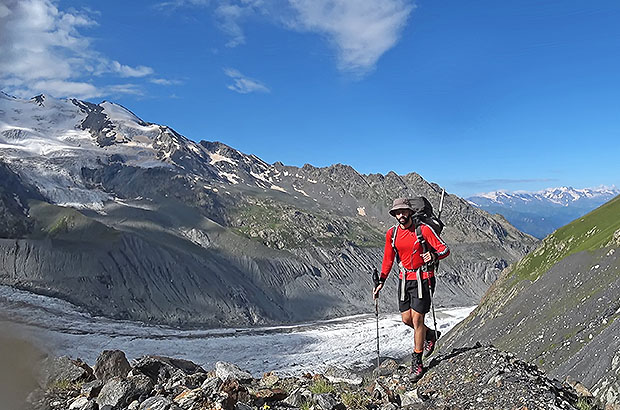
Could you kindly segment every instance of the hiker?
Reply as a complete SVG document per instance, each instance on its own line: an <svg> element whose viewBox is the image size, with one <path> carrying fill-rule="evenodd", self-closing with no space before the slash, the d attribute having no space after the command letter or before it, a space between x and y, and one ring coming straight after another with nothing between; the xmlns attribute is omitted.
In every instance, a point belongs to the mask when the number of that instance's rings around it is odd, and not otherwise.
<svg viewBox="0 0 620 410"><path fill-rule="evenodd" d="M424 318L431 308L431 296L429 292L434 292L435 285L434 270L437 261L449 256L449 249L430 224L424 222L415 212L420 208L413 209L411 200L406 198L399 198L394 200L390 213L399 222L387 231L382 268L378 286L374 289L373 297L377 298L390 272L395 258L399 264L400 275L399 290L399 309L404 323L414 329L414 351L412 355L412 375L416 382L423 374L422 355L429 356L434 350L437 335L424 324ZM421 284L421 291L417 288ZM429 249L424 253L424 248Z"/></svg>

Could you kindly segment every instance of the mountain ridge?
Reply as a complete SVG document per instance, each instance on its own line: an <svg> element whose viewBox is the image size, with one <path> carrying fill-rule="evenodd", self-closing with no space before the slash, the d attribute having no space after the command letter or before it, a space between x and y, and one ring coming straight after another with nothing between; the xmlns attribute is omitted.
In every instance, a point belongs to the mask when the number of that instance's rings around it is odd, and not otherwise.
<svg viewBox="0 0 620 410"><path fill-rule="evenodd" d="M505 216L509 222L521 230L541 239L555 230L582 216L620 194L620 190L614 186L601 186L592 188L575 189L571 187L556 187L533 192L521 191L510 192L506 191L495 191L470 197L466 199L475 206L491 213L499 213Z"/></svg>
<svg viewBox="0 0 620 410"><path fill-rule="evenodd" d="M321 319L366 312L371 284L370 271L379 264L387 230L394 222L388 212L393 197L423 195L438 204L442 189L414 172L401 176L394 173L363 175L343 163L321 168L307 164L300 168L279 163L269 164L254 155L244 154L220 142L194 142L166 126L148 122L127 114L111 115L102 106L73 99L57 100L45 96L43 107L35 102L8 98L0 101L0 159L22 184L40 197L22 201L24 211L34 223L31 230L0 241L5 257L0 260L1 283L41 292L49 292L104 315L178 325L252 325ZM502 218L474 208L464 200L448 193L444 205L445 237L453 252L439 273L443 283L435 299L440 306L474 305L505 266L523 256L537 241L513 228ZM77 246L78 230L84 223L88 226L107 226L123 239L122 246L108 249L108 242L97 245L110 253L98 253L96 244L82 255L64 252L66 244ZM82 215L68 220L63 207L72 207ZM137 295L126 283L140 284L142 295ZM382 309L391 310L394 305L382 300ZM73 280L62 271L67 269L77 273ZM32 261L46 261L44 270ZM396 288L392 278L387 287ZM84 217L88 222L74 222Z"/></svg>

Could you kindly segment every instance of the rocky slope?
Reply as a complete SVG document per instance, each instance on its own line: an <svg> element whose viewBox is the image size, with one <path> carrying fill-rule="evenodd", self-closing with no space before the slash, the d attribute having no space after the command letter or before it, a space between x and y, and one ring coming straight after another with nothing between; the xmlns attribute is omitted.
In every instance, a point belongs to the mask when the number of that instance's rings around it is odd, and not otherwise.
<svg viewBox="0 0 620 410"><path fill-rule="evenodd" d="M579 382L570 384L551 379L535 366L517 359L511 353L504 353L492 347L476 346L453 351L449 354L433 360L422 379L415 384L410 381L407 366L390 359L384 360L379 368L361 375L353 374L338 368L330 368L323 374L310 374L294 377L284 377L270 371L258 379L232 364L218 362L214 369L208 371L191 362L167 357L145 356L129 363L122 351L103 351L92 368L84 362L66 357L43 359L38 378L34 372L27 377L37 379L37 385L31 394L16 394L20 389L13 390L14 402L22 400L30 410L49 410L63 408L74 410L104 410L139 409L143 410L244 409L377 409L388 410L399 409L597 409L599 405Z"/></svg>
<svg viewBox="0 0 620 410"><path fill-rule="evenodd" d="M268 163L217 142L193 142L168 127L143 121L123 107L109 102L98 104L40 96L27 101L0 94L0 172L11 177L1 179L0 210L11 217L0 222L0 283L63 298L101 315L178 325L239 326L273 323L296 322L368 312L371 268L380 264L385 232L393 222L387 213L393 197L424 195L437 205L442 188L415 174L362 175L344 164L319 169L308 165L301 168ZM447 194L443 216L447 226L443 234L453 253L441 266L437 306L474 305L503 269L527 253L538 241L514 228L500 216L491 216L454 195ZM382 311L395 310L395 302L382 299ZM387 287L397 286L393 275Z"/></svg>
<svg viewBox="0 0 620 410"><path fill-rule="evenodd" d="M534 362L556 377L572 377L581 381L605 403L620 405L620 298L620 196L608 203L548 236L536 250L508 269L489 290L478 307L469 317L450 332L444 343L449 347L469 344L474 340L484 340L504 349L512 351L523 359Z"/></svg>

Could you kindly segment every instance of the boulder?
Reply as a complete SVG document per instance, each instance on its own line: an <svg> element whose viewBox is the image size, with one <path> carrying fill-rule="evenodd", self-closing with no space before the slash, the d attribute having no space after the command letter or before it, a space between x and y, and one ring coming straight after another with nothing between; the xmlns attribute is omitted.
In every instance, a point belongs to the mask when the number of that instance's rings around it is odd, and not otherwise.
<svg viewBox="0 0 620 410"><path fill-rule="evenodd" d="M142 402L139 407L139 410L181 410L181 408L174 403L171 399L161 396L156 396L149 398Z"/></svg>
<svg viewBox="0 0 620 410"><path fill-rule="evenodd" d="M144 356L134 362L132 372L134 373L138 372L147 376L155 383L167 383L170 378L173 374L193 375L199 373L205 373L203 368L190 361L159 356Z"/></svg>
<svg viewBox="0 0 620 410"><path fill-rule="evenodd" d="M173 401L182 408L186 409L194 408L199 405L203 402L205 398L204 393L201 389L186 389L186 390L174 397Z"/></svg>
<svg viewBox="0 0 620 410"><path fill-rule="evenodd" d="M104 384L101 380L92 380L94 381L88 382L83 384L81 388L81 394L86 397L89 398L96 398L100 392Z"/></svg>
<svg viewBox="0 0 620 410"><path fill-rule="evenodd" d="M324 375L326 379L333 383L338 383L342 382L355 385L361 385L363 381L362 377L348 370L341 368L331 366L325 371Z"/></svg>
<svg viewBox="0 0 620 410"><path fill-rule="evenodd" d="M269 372L264 374L260 381L261 385L268 388L272 388L280 379L278 375L273 372Z"/></svg>
<svg viewBox="0 0 620 410"><path fill-rule="evenodd" d="M205 393L209 395L212 394L217 391L222 384L222 380L218 377L211 377L209 378L208 378L202 383L200 387Z"/></svg>
<svg viewBox="0 0 620 410"><path fill-rule="evenodd" d="M282 402L292 407L301 407L304 403L309 402L312 398L312 393L307 388L299 387L291 392Z"/></svg>
<svg viewBox="0 0 620 410"><path fill-rule="evenodd" d="M252 375L248 372L241 369L234 364L223 362L217 362L215 367L216 375L219 378L223 381L226 381L232 379L237 380L241 382L246 382L252 380Z"/></svg>
<svg viewBox="0 0 620 410"><path fill-rule="evenodd" d="M87 397L81 396L77 398L69 405L69 410L83 410L87 408L88 408L89 403L89 399Z"/></svg>
<svg viewBox="0 0 620 410"><path fill-rule="evenodd" d="M99 407L110 406L114 408L119 407L124 407L133 401L132 386L128 380L117 377L112 377L103 387L96 400Z"/></svg>
<svg viewBox="0 0 620 410"><path fill-rule="evenodd" d="M114 377L118 377L125 378L131 370L131 367L125 355L125 353L119 350L104 350L97 359L94 369L94 373L96 378L103 381L104 383Z"/></svg>
<svg viewBox="0 0 620 410"><path fill-rule="evenodd" d="M137 375L123 379L119 377L114 377L107 382L103 387L96 400L100 408L106 405L114 407L124 407L128 405L133 401L137 399L144 399L148 396L152 389L153 385L152 381L147 376L141 375Z"/></svg>
<svg viewBox="0 0 620 410"><path fill-rule="evenodd" d="M344 410L345 406L331 393L325 393L319 394L314 395L314 399L317 404L321 409L326 410L336 410L340 409Z"/></svg>
<svg viewBox="0 0 620 410"><path fill-rule="evenodd" d="M75 383L81 381L88 381L93 379L93 370L85 363L78 359L76 360L72 359L67 356L62 356L60 357L46 358L42 364L40 379L39 381L41 386L45 387L54 382L64 382Z"/></svg>

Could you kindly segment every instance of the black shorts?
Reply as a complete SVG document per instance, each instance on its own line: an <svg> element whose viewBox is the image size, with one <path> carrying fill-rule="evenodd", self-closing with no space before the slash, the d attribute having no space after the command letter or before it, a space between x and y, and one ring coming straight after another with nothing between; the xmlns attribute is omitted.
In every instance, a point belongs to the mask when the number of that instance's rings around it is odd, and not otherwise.
<svg viewBox="0 0 620 410"><path fill-rule="evenodd" d="M429 294L429 279L422 279L422 299L418 298L418 292L417 288L418 284L418 280L409 280L405 281L405 291L404 300L401 299L403 280L399 281L398 297L399 303L399 309L401 313L412 309L419 313L424 314L429 313L431 306L431 294ZM434 292L436 281L435 277L431 277L430 280L431 292Z"/></svg>

